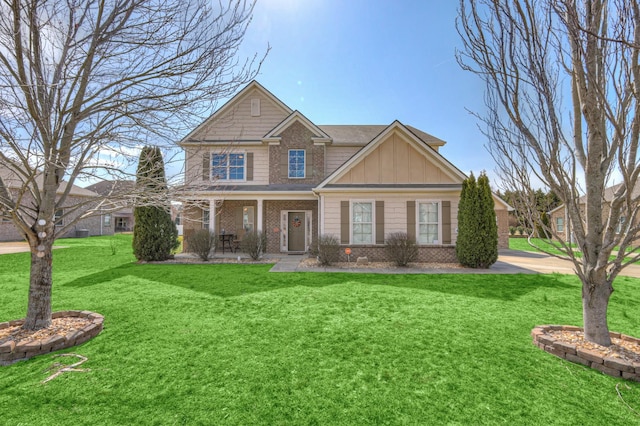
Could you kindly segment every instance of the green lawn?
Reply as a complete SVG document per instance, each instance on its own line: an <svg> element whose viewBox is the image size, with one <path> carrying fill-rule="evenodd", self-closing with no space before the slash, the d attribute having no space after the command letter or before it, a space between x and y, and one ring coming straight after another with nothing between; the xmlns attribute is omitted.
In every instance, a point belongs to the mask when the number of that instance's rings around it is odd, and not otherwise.
<svg viewBox="0 0 640 426"><path fill-rule="evenodd" d="M88 309L105 315L105 329L96 339L62 353L75 352L88 357L85 373L66 373L43 386L40 382L51 373L45 369L61 359L43 356L0 369L0 423L20 425L138 424L142 425L255 424L640 424L640 417L627 407L640 411L640 387L555 358L533 346L529 334L534 325L552 323L581 325L580 287L576 277L555 275L398 275L306 273L269 274L270 265L136 265L130 253L131 236L117 236L117 255L111 255L111 237L59 241L68 248L54 251L54 310ZM25 316L29 254L0 255L0 322ZM610 329L640 336L640 280L619 278L610 306Z"/></svg>

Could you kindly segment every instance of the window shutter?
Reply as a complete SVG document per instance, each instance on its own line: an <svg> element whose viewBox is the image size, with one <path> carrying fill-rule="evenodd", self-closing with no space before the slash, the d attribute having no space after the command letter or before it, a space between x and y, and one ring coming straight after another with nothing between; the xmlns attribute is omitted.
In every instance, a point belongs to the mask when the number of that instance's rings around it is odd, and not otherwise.
<svg viewBox="0 0 640 426"><path fill-rule="evenodd" d="M375 209L376 226L375 230L376 234L376 239L375 244L384 244L384 201L375 201Z"/></svg>
<svg viewBox="0 0 640 426"><path fill-rule="evenodd" d="M202 170L203 170L202 174L202 178L205 182L210 180L210 168L211 160L210 153L206 152L203 156L203 160L202 164L203 166Z"/></svg>
<svg viewBox="0 0 640 426"><path fill-rule="evenodd" d="M253 153L247 153L246 156L246 180L249 181L253 181Z"/></svg>
<svg viewBox="0 0 640 426"><path fill-rule="evenodd" d="M349 211L349 201L341 201L340 215L341 231L341 244L349 244L349 230L350 226L349 221L350 216Z"/></svg>
<svg viewBox="0 0 640 426"><path fill-rule="evenodd" d="M416 216L415 201L407 201L407 234L409 239L416 241Z"/></svg>
<svg viewBox="0 0 640 426"><path fill-rule="evenodd" d="M451 208L450 201L442 201L442 244L451 244Z"/></svg>
<svg viewBox="0 0 640 426"><path fill-rule="evenodd" d="M289 155L288 150L282 149L280 151L281 154L280 159L280 174L282 179L288 179L288 163L289 159L288 157Z"/></svg>
<svg viewBox="0 0 640 426"><path fill-rule="evenodd" d="M312 179L313 177L313 168L312 155L313 155L311 150L305 150L305 178L308 179Z"/></svg>

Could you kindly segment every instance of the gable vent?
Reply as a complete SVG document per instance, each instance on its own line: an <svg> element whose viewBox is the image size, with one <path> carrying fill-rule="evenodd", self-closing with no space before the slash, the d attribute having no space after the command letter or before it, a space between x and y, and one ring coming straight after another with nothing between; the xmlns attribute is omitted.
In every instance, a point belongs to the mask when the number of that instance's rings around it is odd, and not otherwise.
<svg viewBox="0 0 640 426"><path fill-rule="evenodd" d="M254 117L260 116L260 99L258 98L253 98L255 99L251 99L251 116Z"/></svg>

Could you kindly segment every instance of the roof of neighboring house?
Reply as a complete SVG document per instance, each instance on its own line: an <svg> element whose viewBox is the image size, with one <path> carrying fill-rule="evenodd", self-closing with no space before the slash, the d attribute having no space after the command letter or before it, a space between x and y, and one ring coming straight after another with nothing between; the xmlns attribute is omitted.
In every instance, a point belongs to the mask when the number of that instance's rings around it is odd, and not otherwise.
<svg viewBox="0 0 640 426"><path fill-rule="evenodd" d="M0 167L0 177L4 183L9 188L19 188L23 186L24 178L13 171L5 167ZM73 185L72 184L69 194L74 196L89 197L98 197L97 193L88 189ZM62 181L58 187L57 194L61 194L65 192L67 188L68 182ZM36 182L39 188L42 188L43 179L41 172L36 177Z"/></svg>
<svg viewBox="0 0 640 426"><path fill-rule="evenodd" d="M135 181L131 180L104 180L86 187L86 189L93 191L101 195L105 196L113 193L117 193L127 191L131 191L135 186Z"/></svg>
<svg viewBox="0 0 640 426"><path fill-rule="evenodd" d="M333 145L338 145L342 144L347 145L365 145L371 141L390 125L319 125L317 126L330 136L333 140ZM446 142L412 126L405 126L420 139L424 142L432 146L443 146Z"/></svg>
<svg viewBox="0 0 640 426"><path fill-rule="evenodd" d="M614 185L605 188L603 192L603 197L606 203L612 200L616 191L619 189L622 183ZM636 198L640 197L640 184L636 184L633 189L631 195L632 198ZM554 213L563 209L565 207L564 203L559 205L548 213ZM578 200L579 204L584 204L586 200L586 195L582 195Z"/></svg>

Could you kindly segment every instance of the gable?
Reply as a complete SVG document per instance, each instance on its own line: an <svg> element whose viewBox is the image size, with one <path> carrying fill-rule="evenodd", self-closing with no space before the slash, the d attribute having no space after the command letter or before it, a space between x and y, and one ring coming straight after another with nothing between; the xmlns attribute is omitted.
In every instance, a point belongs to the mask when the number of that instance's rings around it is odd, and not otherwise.
<svg viewBox="0 0 640 426"><path fill-rule="evenodd" d="M355 156L347 167L337 173L330 183L340 185L376 185L421 184L460 184L464 176L433 150L429 148L419 141L409 132L404 131L401 125L392 125L393 127L376 141L372 141L373 146L366 148Z"/></svg>
<svg viewBox="0 0 640 426"><path fill-rule="evenodd" d="M269 92L257 82L252 82L224 105L180 142L181 143L245 141L259 141L267 133L291 114L291 109Z"/></svg>

